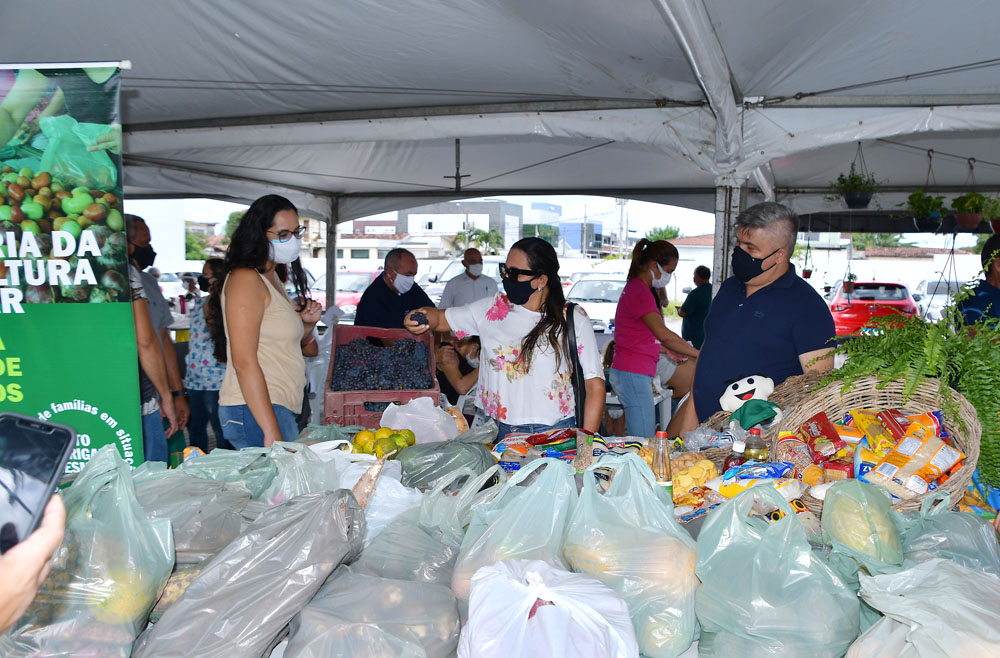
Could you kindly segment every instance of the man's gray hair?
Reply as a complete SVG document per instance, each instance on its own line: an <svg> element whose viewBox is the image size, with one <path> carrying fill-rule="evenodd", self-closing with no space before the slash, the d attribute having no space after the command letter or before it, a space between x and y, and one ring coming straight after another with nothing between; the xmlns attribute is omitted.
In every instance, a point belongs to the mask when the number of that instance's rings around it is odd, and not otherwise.
<svg viewBox="0 0 1000 658"><path fill-rule="evenodd" d="M736 224L737 230L744 229L763 229L778 239L790 258L795 248L798 226L798 217L788 206L773 202L763 202L747 208L737 217Z"/></svg>
<svg viewBox="0 0 1000 658"><path fill-rule="evenodd" d="M409 255L416 260L412 252L406 249L397 247L390 250L386 255L384 261L384 268L386 271L391 268L394 269L401 261L404 255Z"/></svg>

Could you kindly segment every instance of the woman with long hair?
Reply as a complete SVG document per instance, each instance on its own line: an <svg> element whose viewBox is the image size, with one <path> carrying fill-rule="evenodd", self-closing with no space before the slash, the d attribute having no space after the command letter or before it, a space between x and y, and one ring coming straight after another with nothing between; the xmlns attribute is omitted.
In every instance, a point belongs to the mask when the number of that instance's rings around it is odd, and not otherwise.
<svg viewBox="0 0 1000 658"><path fill-rule="evenodd" d="M626 419L626 431L630 436L653 437L655 422L652 382L657 370L663 348L692 358L678 365L671 359L664 359L667 369L674 369L661 375L674 390L674 396L680 398L689 393L699 351L665 326L662 309L657 291L667 285L679 259L677 248L667 241L650 241L642 238L634 249L627 282L618 303L615 318L615 352L609 375L610 384L623 406ZM678 412L666 428L675 437L681 430L680 419L684 416Z"/></svg>
<svg viewBox="0 0 1000 658"><path fill-rule="evenodd" d="M479 405L498 425L498 440L512 432L536 432L577 425L572 377L573 361L568 342L568 324L557 256L550 243L538 238L524 238L513 245L501 270L504 292L463 306L443 310L427 307L408 312L403 325L414 335L431 330L442 332L454 331L456 336L479 335L481 343L481 364L479 370ZM598 431L603 411L605 394L600 358L590 321L583 309L577 305L573 318L579 359L585 380L584 429ZM417 311L425 314L428 322L422 323L413 317Z"/></svg>
<svg viewBox="0 0 1000 658"><path fill-rule="evenodd" d="M298 435L296 417L301 410L305 385L305 366L301 348L313 339L312 329L320 318L321 306L308 297L306 278L298 257L304 227L300 225L297 210L291 202L279 195L266 195L253 202L242 218L231 239L223 270L213 289L206 315L215 343L216 359L227 362L219 396L219 412L223 435L234 447L269 446L275 441L293 441ZM297 302L293 302L282 282L283 277L294 286Z"/></svg>

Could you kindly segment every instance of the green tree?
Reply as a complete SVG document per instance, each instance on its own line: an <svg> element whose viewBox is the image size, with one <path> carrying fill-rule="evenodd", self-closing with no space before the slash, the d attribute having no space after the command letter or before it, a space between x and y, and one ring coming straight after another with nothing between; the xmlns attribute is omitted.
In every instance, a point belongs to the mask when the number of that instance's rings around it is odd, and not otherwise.
<svg viewBox="0 0 1000 658"><path fill-rule="evenodd" d="M651 241L664 240L670 240L679 237L679 228L669 225L665 225L665 226L652 229L646 233L646 239Z"/></svg>
<svg viewBox="0 0 1000 658"><path fill-rule="evenodd" d="M245 210L230 212L224 231L223 243L228 245L231 238L246 211Z"/></svg>
<svg viewBox="0 0 1000 658"><path fill-rule="evenodd" d="M185 258L189 260L207 260L209 256L206 250L208 246L208 236L188 230L185 233Z"/></svg>
<svg viewBox="0 0 1000 658"><path fill-rule="evenodd" d="M974 248L976 254L981 254L984 246L986 242L993 234L977 234L977 242Z"/></svg>
<svg viewBox="0 0 1000 658"><path fill-rule="evenodd" d="M494 228L487 231L479 229L473 229L473 238L478 246L488 253L496 254L503 249L505 245L503 237L497 229Z"/></svg>
<svg viewBox="0 0 1000 658"><path fill-rule="evenodd" d="M559 230L557 227L545 224L528 224L523 226L523 232L522 237L538 237L548 242L554 247L558 247L559 243Z"/></svg>
<svg viewBox="0 0 1000 658"><path fill-rule="evenodd" d="M866 233L852 233L852 242L854 249L863 251L868 247L908 247L915 246L911 243L906 243L902 242L902 234Z"/></svg>

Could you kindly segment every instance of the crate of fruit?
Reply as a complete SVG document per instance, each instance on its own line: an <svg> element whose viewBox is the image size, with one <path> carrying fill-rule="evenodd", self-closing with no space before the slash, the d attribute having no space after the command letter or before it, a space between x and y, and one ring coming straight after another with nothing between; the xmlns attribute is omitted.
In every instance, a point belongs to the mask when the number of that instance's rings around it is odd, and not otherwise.
<svg viewBox="0 0 1000 658"><path fill-rule="evenodd" d="M324 422L377 428L384 409L391 403L403 404L419 397L430 397L435 405L439 404L440 389L435 375L436 367L431 332L416 336L403 329L385 329L363 326L339 326L334 329L330 365L326 380L324 399ZM392 342L391 347L375 343Z"/></svg>

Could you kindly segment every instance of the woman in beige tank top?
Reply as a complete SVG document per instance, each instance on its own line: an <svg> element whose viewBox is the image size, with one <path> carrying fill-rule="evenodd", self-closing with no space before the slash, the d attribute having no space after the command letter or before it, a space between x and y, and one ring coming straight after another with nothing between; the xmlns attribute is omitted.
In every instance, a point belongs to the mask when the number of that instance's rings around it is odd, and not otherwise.
<svg viewBox="0 0 1000 658"><path fill-rule="evenodd" d="M219 399L219 413L224 438L236 447L269 446L275 441L293 441L298 433L295 419L301 410L305 380L305 366L301 349L313 339L312 329L320 318L321 306L308 298L305 276L299 261L302 228L295 206L282 196L268 195L256 200L247 211L233 235L225 260L225 269L208 303L216 308L211 328L216 348L216 358L227 363ZM296 301L291 300L281 280L284 276L294 285Z"/></svg>

